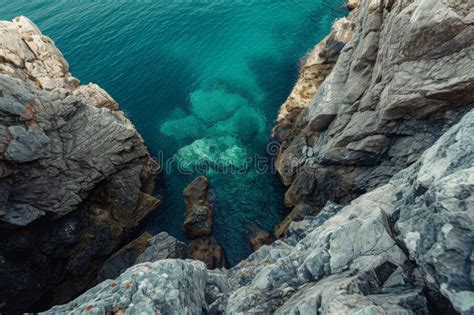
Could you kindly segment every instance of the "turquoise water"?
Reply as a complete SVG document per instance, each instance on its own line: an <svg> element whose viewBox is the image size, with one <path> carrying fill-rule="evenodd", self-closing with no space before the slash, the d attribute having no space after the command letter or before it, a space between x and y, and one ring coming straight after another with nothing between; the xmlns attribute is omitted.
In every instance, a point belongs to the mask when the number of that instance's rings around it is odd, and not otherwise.
<svg viewBox="0 0 474 315"><path fill-rule="evenodd" d="M344 0L231 1L63 1L0 0L0 19L11 19L17 15L26 15L39 25L43 32L54 40L70 64L71 72L84 83L96 82L115 98L142 135L152 154L161 161L165 171L158 183L157 193L163 200L162 206L152 217L146 229L153 233L165 230L185 241L181 230L184 208L182 190L199 172L207 174L217 197L214 232L217 239L223 246L230 264L235 264L250 253L247 237L249 225L256 224L271 231L285 214L282 198L282 189L276 176L261 166L271 168L271 157L265 152L271 129L279 107L287 97L297 77L300 58L327 34L334 19L347 13L341 7ZM259 168L245 161L255 158L258 154Z"/></svg>

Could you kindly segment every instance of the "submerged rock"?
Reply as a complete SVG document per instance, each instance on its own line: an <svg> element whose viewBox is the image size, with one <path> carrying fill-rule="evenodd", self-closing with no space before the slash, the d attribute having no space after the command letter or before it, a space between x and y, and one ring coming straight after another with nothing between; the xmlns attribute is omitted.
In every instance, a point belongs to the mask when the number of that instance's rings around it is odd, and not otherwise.
<svg viewBox="0 0 474 315"><path fill-rule="evenodd" d="M234 169L245 170L248 166L250 158L248 145L254 142L256 138L262 137L266 122L263 114L256 108L250 105L247 99L234 91L229 93L223 85L218 87L197 90L190 94L191 113L187 114L179 109L174 111L167 119L160 123L160 133L186 144L179 149L175 155L178 170L188 172L196 171L199 173L210 174L216 171L221 172L229 172Z"/></svg>
<svg viewBox="0 0 474 315"><path fill-rule="evenodd" d="M215 171L230 172L231 169L245 170L249 156L247 151L239 140L232 136L221 136L223 137L199 139L188 145L180 148L176 154L179 169L185 171L197 171L203 173L207 173L211 171Z"/></svg>
<svg viewBox="0 0 474 315"><path fill-rule="evenodd" d="M116 251L125 238L159 204L159 200L152 196L155 175L160 167L151 159L141 137L110 95L95 84L81 85L70 73L68 64L50 38L42 34L32 22L24 17L19 17L10 22L0 21L0 312L20 312L36 310L68 301L89 287L103 261Z"/></svg>

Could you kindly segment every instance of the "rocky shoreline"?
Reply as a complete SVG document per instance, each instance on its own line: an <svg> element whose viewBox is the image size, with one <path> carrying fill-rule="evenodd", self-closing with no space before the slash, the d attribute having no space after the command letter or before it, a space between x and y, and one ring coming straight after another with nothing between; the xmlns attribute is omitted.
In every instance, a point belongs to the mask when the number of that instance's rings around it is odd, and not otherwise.
<svg viewBox="0 0 474 315"><path fill-rule="evenodd" d="M110 96L96 85L81 86L69 73L67 63L49 38L45 37L28 19L21 17L11 22L0 22L0 187L0 313L34 310L61 303L43 314L224 314L389 314L472 314L474 310L474 277L472 273L474 241L474 6L460 0L349 0L350 15L335 22L331 32L307 57L299 79L286 102L281 106L272 137L281 144L276 167L286 187L285 203L293 212L274 230L275 242L268 232L255 229L251 239L255 253L231 269L223 268L223 252L212 237L212 207L207 179L200 176L183 191L186 207L183 229L192 242L187 246L163 232L153 237L146 233L127 245L128 236L160 201L152 196L154 178L159 168L151 159L142 140ZM79 292L99 283L76 298Z"/></svg>
<svg viewBox="0 0 474 315"><path fill-rule="evenodd" d="M10 22L0 22L0 313L21 312L43 308L70 300L97 282L96 275L103 262L124 244L133 231L161 201L152 196L159 166L152 160L142 139L131 123L118 108L117 103L103 90L95 84L82 85L69 72L68 64L51 40L42 34L32 22L24 17L19 17Z"/></svg>

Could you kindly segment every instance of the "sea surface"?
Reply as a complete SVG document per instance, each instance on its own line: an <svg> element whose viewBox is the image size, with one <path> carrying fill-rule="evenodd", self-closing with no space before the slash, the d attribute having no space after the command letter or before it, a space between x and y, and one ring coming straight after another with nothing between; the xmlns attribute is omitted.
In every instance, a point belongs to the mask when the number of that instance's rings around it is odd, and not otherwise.
<svg viewBox="0 0 474 315"><path fill-rule="evenodd" d="M162 177L158 180L156 193L163 201L162 205L153 215L146 228L152 233L167 231L183 241L187 241L181 229L184 210L182 191L198 174L207 174L214 194L214 235L224 249L229 264L234 265L251 253L248 239L250 230L260 227L271 231L286 213L283 201L283 188L272 170L273 148L267 149L272 128L280 105L284 102L297 78L299 68L303 56L328 33L334 20L347 13L342 7L344 0L335 0L175 1L78 0L74 1L0 0L0 20L11 19L18 15L25 15L35 22L45 34L52 38L68 60L71 72L84 84L91 82L97 83L114 97L142 135L151 153L163 165Z"/></svg>

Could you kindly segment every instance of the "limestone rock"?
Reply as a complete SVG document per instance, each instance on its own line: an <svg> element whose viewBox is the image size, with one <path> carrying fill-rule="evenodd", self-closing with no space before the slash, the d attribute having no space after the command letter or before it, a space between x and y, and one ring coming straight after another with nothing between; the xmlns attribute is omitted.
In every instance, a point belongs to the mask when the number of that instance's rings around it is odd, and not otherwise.
<svg viewBox="0 0 474 315"><path fill-rule="evenodd" d="M458 121L474 105L474 30L472 6L462 1L450 0L380 1L348 1L348 5L352 10L348 17L335 24L330 37L342 36L340 51L332 57L331 71L324 75L324 79L312 84L311 92L304 99L293 96L296 91L304 90L306 83L300 79L289 98L293 102L290 108L299 108L294 117L289 118L288 101L282 105L274 132L274 138L282 143L277 163L277 169L285 185L289 186L285 201L289 207L304 203L320 208L329 200L344 204L362 194L388 182L394 174L415 162L425 150L431 146L441 134ZM318 50L328 44L326 38L314 50ZM343 33L340 25L349 25ZM300 75L305 76L306 71L304 67Z"/></svg>
<svg viewBox="0 0 474 315"><path fill-rule="evenodd" d="M306 108L322 83L332 70L339 54L346 43L350 41L352 34L353 25L351 21L345 18L342 18L334 23L331 33L319 43L307 57L301 70L299 79L290 95L284 104L282 105L278 114L277 122L272 132L272 137L277 140L282 141L285 147L294 134L298 124L297 119L298 115Z"/></svg>
<svg viewBox="0 0 474 315"><path fill-rule="evenodd" d="M305 216L317 214L315 213L319 212L315 208L309 205L301 204L294 207L290 214L278 225L275 228L274 234L277 239L284 237L288 227L292 222L300 221L304 219Z"/></svg>
<svg viewBox="0 0 474 315"><path fill-rule="evenodd" d="M47 314L57 314L68 311L79 314L91 310L101 315L115 308L133 313L137 307L144 312L183 313L187 306L190 313L233 314L314 314L429 314L433 313L446 314L472 314L473 279L471 275L473 240L473 219L472 215L474 190L472 181L474 168L474 111L471 111L457 124L450 129L410 167L397 174L386 184L357 198L345 207L329 202L319 214L305 217L303 221L308 221L304 233L290 242L284 239L262 247L236 266L228 270L207 270L202 263L178 260L166 260L151 264L142 264L131 268L114 281L109 280L90 290L71 303L53 308ZM180 293L172 294L176 288Z"/></svg>
<svg viewBox="0 0 474 315"><path fill-rule="evenodd" d="M210 236L212 233L212 211L208 199L208 192L209 190L207 177L203 176L199 176L190 184L186 187L183 193L185 200L186 209L185 214L185 218L183 228L186 236L192 239L197 237Z"/></svg>
<svg viewBox="0 0 474 315"><path fill-rule="evenodd" d="M251 247L253 251L255 251L262 247L262 246L271 244L272 243L274 239L271 234L267 230L263 229L258 225L256 224L257 225L251 227L249 234L249 238Z"/></svg>
<svg viewBox="0 0 474 315"><path fill-rule="evenodd" d="M141 236L129 243L111 256L104 263L100 271L98 272L97 281L101 282L107 279L114 279L129 268L136 264L147 262L154 262L160 260L171 258L179 258L184 259L186 255L186 245L165 232L162 232L153 237L145 231Z"/></svg>
<svg viewBox="0 0 474 315"><path fill-rule="evenodd" d="M40 314L85 314L91 312L95 314L119 314L123 313L132 314L200 314L208 310L205 297L205 290L207 277L205 264L195 261L171 260L166 259L153 263L145 263L136 265L128 270L115 280L107 280L98 285L68 304L57 306L50 310Z"/></svg>
<svg viewBox="0 0 474 315"><path fill-rule="evenodd" d="M51 39L41 33L31 21L24 17L17 17L12 22L0 21L0 279L0 312L18 312L31 311L69 300L87 289L104 260L112 254L139 223L159 204L159 200L152 196L155 175L159 167L151 158L141 137L110 95L95 84L80 86L79 81L70 74L68 64Z"/></svg>
<svg viewBox="0 0 474 315"><path fill-rule="evenodd" d="M139 237L128 244L115 253L105 261L102 267L99 271L97 277L97 281L101 282L107 279L114 279L127 269L135 264L135 262L140 254L143 252L151 235L144 233Z"/></svg>
<svg viewBox="0 0 474 315"><path fill-rule="evenodd" d="M164 259L173 258L179 258L184 259L186 254L186 245L182 242L171 236L167 232L162 232L157 235L149 239L147 243L147 246L141 255L137 258L136 263L153 262Z"/></svg>
<svg viewBox="0 0 474 315"><path fill-rule="evenodd" d="M213 238L207 237L203 237L192 240L188 245L186 251L187 257L192 259L201 261L206 264L207 268L212 269L219 268L224 266L225 262L224 254L222 248Z"/></svg>
<svg viewBox="0 0 474 315"><path fill-rule="evenodd" d="M436 292L440 292L450 300L456 310L462 314L472 314L474 310L474 278L472 272L474 261L473 251L474 247L474 113L473 110L462 119L461 123L452 128L440 138L438 142L413 166L419 172L413 173L408 170L401 173L392 181L396 182L407 181L404 199L399 200L396 208L399 213L399 219L395 226L399 234L399 238L407 249L411 259L415 261L423 273L428 287Z"/></svg>
<svg viewBox="0 0 474 315"><path fill-rule="evenodd" d="M324 314L369 313L386 313L391 312L428 314L428 304L432 311L445 314L454 313L454 309L463 314L472 313L473 280L469 275L472 264L471 256L473 240L472 216L474 189L470 180L474 162L474 111L470 111L461 121L447 132L412 166L396 175L389 183L361 196L345 207L329 204L327 210L331 215L318 221L318 216L308 217L302 221L315 222L302 227L306 233L286 245L277 242L258 251L229 271L228 275L231 286L226 312L233 313L245 308L247 312L274 312L278 314L295 314L312 313L315 309ZM411 257L406 256L405 247Z"/></svg>
<svg viewBox="0 0 474 315"><path fill-rule="evenodd" d="M315 215L307 214L302 218L297 217L289 223L284 235L286 243L293 245L302 239L307 236L308 231L312 231L322 225L330 218L339 212L342 208L344 207L340 205L329 201L321 211ZM298 211L298 206L294 208Z"/></svg>

